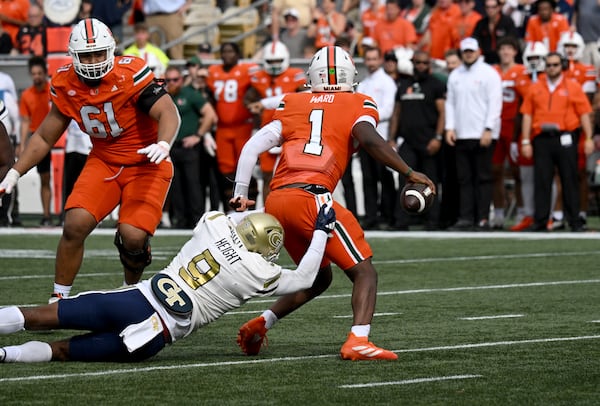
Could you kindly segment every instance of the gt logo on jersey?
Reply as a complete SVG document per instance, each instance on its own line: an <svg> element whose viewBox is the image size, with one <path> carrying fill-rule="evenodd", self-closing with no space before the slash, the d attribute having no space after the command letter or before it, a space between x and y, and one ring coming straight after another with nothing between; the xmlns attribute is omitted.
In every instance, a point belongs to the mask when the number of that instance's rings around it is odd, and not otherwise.
<svg viewBox="0 0 600 406"><path fill-rule="evenodd" d="M152 290L157 299L164 305L166 309L175 314L185 316L191 314L193 307L192 302L188 295L178 286L176 282L167 275L158 273L151 280L151 284Z"/></svg>

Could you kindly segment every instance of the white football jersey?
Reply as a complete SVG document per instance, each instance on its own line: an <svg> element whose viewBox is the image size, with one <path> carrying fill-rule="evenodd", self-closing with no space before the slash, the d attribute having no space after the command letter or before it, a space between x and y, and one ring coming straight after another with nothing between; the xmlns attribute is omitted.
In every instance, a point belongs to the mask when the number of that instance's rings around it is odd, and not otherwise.
<svg viewBox="0 0 600 406"><path fill-rule="evenodd" d="M249 252L239 238L235 229L235 224L221 212L212 211L205 214L195 227L192 238L184 245L170 264L156 275L166 274L175 282L191 300L193 308L189 316L180 316L168 311L165 305L160 303L152 291L150 280L142 281L137 286L156 309L169 328L173 341L186 336L198 328L215 320L227 311L239 307L252 297L270 295L277 287L282 271L281 267L264 259L260 254ZM177 292L173 292L170 298L174 298Z"/></svg>

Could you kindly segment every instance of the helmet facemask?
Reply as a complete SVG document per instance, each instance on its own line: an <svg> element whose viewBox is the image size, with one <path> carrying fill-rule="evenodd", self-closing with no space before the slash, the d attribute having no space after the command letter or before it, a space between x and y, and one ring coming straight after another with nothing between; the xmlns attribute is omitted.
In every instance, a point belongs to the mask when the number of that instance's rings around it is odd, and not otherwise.
<svg viewBox="0 0 600 406"><path fill-rule="evenodd" d="M73 29L69 41L69 53L73 59L73 65L76 73L83 78L89 80L99 80L108 74L114 66L114 55L116 44L111 32L106 25L96 19L89 18L80 21ZM88 56L101 56L104 52L104 58L101 62L87 63L82 62L82 56L84 60Z"/></svg>

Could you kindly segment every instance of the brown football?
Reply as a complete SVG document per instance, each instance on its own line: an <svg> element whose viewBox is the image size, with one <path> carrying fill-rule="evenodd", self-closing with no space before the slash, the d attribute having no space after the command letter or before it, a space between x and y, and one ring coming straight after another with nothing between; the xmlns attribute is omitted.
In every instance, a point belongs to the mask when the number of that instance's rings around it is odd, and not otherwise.
<svg viewBox="0 0 600 406"><path fill-rule="evenodd" d="M400 198L403 210L410 214L420 214L426 212L433 204L435 196L431 188L425 184L419 183L407 183L402 190Z"/></svg>

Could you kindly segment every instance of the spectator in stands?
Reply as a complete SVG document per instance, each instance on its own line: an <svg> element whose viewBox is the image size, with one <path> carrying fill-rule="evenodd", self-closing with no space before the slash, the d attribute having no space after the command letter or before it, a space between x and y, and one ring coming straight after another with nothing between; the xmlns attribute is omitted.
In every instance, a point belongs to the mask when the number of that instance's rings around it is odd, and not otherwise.
<svg viewBox="0 0 600 406"><path fill-rule="evenodd" d="M428 29L419 44L419 48L427 50L432 58L439 59L444 59L444 53L453 47L452 34L456 20L460 15L460 9L458 5L449 0L437 0L436 4L431 13Z"/></svg>
<svg viewBox="0 0 600 406"><path fill-rule="evenodd" d="M292 7L298 11L299 27L307 29L313 19L313 11L317 6L317 0L272 0L272 39L277 41L282 23L283 12Z"/></svg>
<svg viewBox="0 0 600 406"><path fill-rule="evenodd" d="M397 151L411 168L426 174L436 185L438 181L439 153L443 142L444 118L444 102L446 90L445 84L431 75L431 60L429 54L423 51L416 51L411 59L414 66L413 80L400 81L395 98L394 111L390 123L389 142L396 146L396 138L402 139L401 144L397 145ZM429 211L423 216L426 230L436 230L439 226L439 218L440 206L437 195ZM410 223L410 216L402 210L398 203L395 210L396 221L395 228L401 230L408 230ZM404 179L399 178L399 191L405 184Z"/></svg>
<svg viewBox="0 0 600 406"><path fill-rule="evenodd" d="M459 187L459 220L452 228L458 231L471 230L489 230L489 216L493 185L492 170L492 159L495 142L499 136L501 109L502 111L502 89L500 76L494 69L480 58L481 53L477 41L472 36L462 40L460 46L463 64L450 74L447 85L448 91L445 106L445 116L446 142L451 145L456 145L456 170Z"/></svg>
<svg viewBox="0 0 600 406"><path fill-rule="evenodd" d="M322 0L321 7L314 8L312 16L313 18L307 32L308 37L313 40L316 48L319 49L326 46L333 46L336 40L345 30L347 18L336 10L335 0Z"/></svg>
<svg viewBox="0 0 600 406"><path fill-rule="evenodd" d="M425 0L412 0L409 7L405 8L401 11L401 16L413 24L417 35L417 43L420 43L428 28L432 10Z"/></svg>
<svg viewBox="0 0 600 406"><path fill-rule="evenodd" d="M384 53L399 47L406 47L414 49L417 43L417 36L414 26L400 15L401 10L397 0L386 0L386 6L385 19L379 20L374 29L373 38L378 46Z"/></svg>
<svg viewBox="0 0 600 406"><path fill-rule="evenodd" d="M206 60L214 59L214 53L213 55L212 45L208 42L204 42L200 44L199 43L197 50L197 55L198 57L201 61Z"/></svg>
<svg viewBox="0 0 600 406"><path fill-rule="evenodd" d="M191 0L172 0L168 1L158 0L143 0L143 9L145 16L145 21L149 27L157 27L162 30L168 43L180 38L183 34L184 30L184 16L189 7ZM184 59L183 46L183 42L169 47L168 52L171 59ZM160 42L160 37L158 33L153 33L150 40L157 46Z"/></svg>
<svg viewBox="0 0 600 406"><path fill-rule="evenodd" d="M88 156L92 148L92 144L89 135L80 129L76 121L72 120L69 124L67 131L64 160L63 182L62 205L62 210L60 218L61 226L64 221L64 208L67 198L71 193L75 183L84 167Z"/></svg>
<svg viewBox="0 0 600 406"><path fill-rule="evenodd" d="M294 59L299 58L303 58L305 54L305 47L309 39L307 33L307 29L300 27L299 18L300 15L297 9L293 8L289 8L284 11L283 15L285 22L285 27L281 30L279 38L281 42L285 44L289 51L290 58Z"/></svg>
<svg viewBox="0 0 600 406"><path fill-rule="evenodd" d="M384 19L386 11L385 2L382 4L381 0L368 0L368 8L361 13L360 20L362 25L363 31L363 37L373 38L375 30L375 27L379 21ZM421 1L423 0L416 0Z"/></svg>
<svg viewBox="0 0 600 406"><path fill-rule="evenodd" d="M580 136L585 138L585 150L586 156L593 151L592 130L589 114L592 110L589 101L578 83L564 78L562 57L557 53L550 52L546 57L545 64L546 80L541 80L531 85L520 108L523 115L521 151L526 158L533 157L535 186L535 206L534 223L531 227L530 231L546 231L550 213L551 191L555 170L557 168L563 187L562 196L565 214L572 231L582 231L583 229L578 213L580 200L579 196L577 166L577 140Z"/></svg>
<svg viewBox="0 0 600 406"><path fill-rule="evenodd" d="M203 139L206 134L212 139L210 131L217 118L216 114L211 104L198 92L192 86L184 86L182 71L177 67L172 66L167 69L165 77L166 89L177 107L181 119L181 123L170 153L174 168L174 174L171 186L171 202L172 222L175 228L186 229L193 228L205 212L206 206L206 197L200 182L200 150L203 146Z"/></svg>
<svg viewBox="0 0 600 406"><path fill-rule="evenodd" d="M13 50L13 46L12 41L10 35L6 32L4 30L1 24L0 25L0 54L9 54Z"/></svg>
<svg viewBox="0 0 600 406"><path fill-rule="evenodd" d="M47 47L46 27L44 23L44 14L42 8L35 4L32 4L29 9L27 23L19 28L16 42L14 46L13 54L45 56Z"/></svg>
<svg viewBox="0 0 600 406"><path fill-rule="evenodd" d="M130 46L124 50L123 55L129 55L136 56L145 60L147 64L153 71L157 78L161 78L164 76L166 69L169 64L170 59L160 48L149 42L150 36L148 26L145 22L135 23L134 34L135 42Z"/></svg>
<svg viewBox="0 0 600 406"><path fill-rule="evenodd" d="M0 3L0 22L5 32L9 33L13 46L17 41L17 35L20 27L25 25L27 23L28 13L30 6L30 0L2 0Z"/></svg>
<svg viewBox="0 0 600 406"><path fill-rule="evenodd" d="M489 64L494 64L499 63L497 44L502 38L509 37L518 38L518 33L512 19L501 12L501 6L499 0L485 0L485 11L486 15L477 23L473 31L473 37L478 40L485 62Z"/></svg>
<svg viewBox="0 0 600 406"><path fill-rule="evenodd" d="M118 44L123 41L123 21L124 15L128 12L132 5L132 0L92 0L92 8L91 17L96 18L105 23L109 27L112 32L116 42Z"/></svg>
<svg viewBox="0 0 600 406"><path fill-rule="evenodd" d="M454 43L452 47L458 47L461 40L472 35L475 26L482 17L478 12L474 10L475 6L475 0L459 0L458 3L461 12L455 21L454 25L453 38Z"/></svg>
<svg viewBox="0 0 600 406"><path fill-rule="evenodd" d="M557 49L558 42L562 33L569 31L570 27L567 19L562 15L554 11L556 4L555 0L537 0L537 13L529 19L526 27L525 40L528 43L540 41L545 44L549 52L555 52Z"/></svg>
<svg viewBox="0 0 600 406"><path fill-rule="evenodd" d="M361 165L365 216L362 228L368 229L389 228L394 224L395 190L395 185L392 172L388 171L385 165L374 158L361 148L358 153ZM377 103L379 114L379 122L376 128L377 132L384 140L388 140L389 124L394 108L394 99L396 92L396 83L382 68L383 62L382 53L378 47L366 49L364 56L364 62L368 72L366 77L361 80L357 87L356 91L370 96Z"/></svg>
<svg viewBox="0 0 600 406"><path fill-rule="evenodd" d="M28 63L29 73L33 82L32 86L24 90L21 95L20 106L21 129L20 133L21 145L21 150L25 147L30 137L38 128L50 110L50 86L48 80L48 75L46 62L44 57L34 56L29 59ZM53 226L50 210L50 205L52 194L50 183L51 175L51 153L49 152L36 166L40 179L41 183L40 187L42 208L43 211L40 226Z"/></svg>
<svg viewBox="0 0 600 406"><path fill-rule="evenodd" d="M252 134L253 126L252 114L244 104L244 97L251 85L251 76L259 69L255 63L240 63L241 55L241 49L237 43L227 42L220 45L221 64L210 66L207 84L218 118L216 133L216 156L221 174L228 179L233 179L241 150ZM228 208L228 201L232 194L233 184L227 183L223 188L223 207ZM257 194L256 183L253 182L253 199Z"/></svg>
<svg viewBox="0 0 600 406"><path fill-rule="evenodd" d="M575 31L579 32L583 38L585 46L581 60L581 62L594 65L598 69L600 69L600 56L598 40L600 37L600 6L595 1L577 1L575 4L575 12L572 25Z"/></svg>

